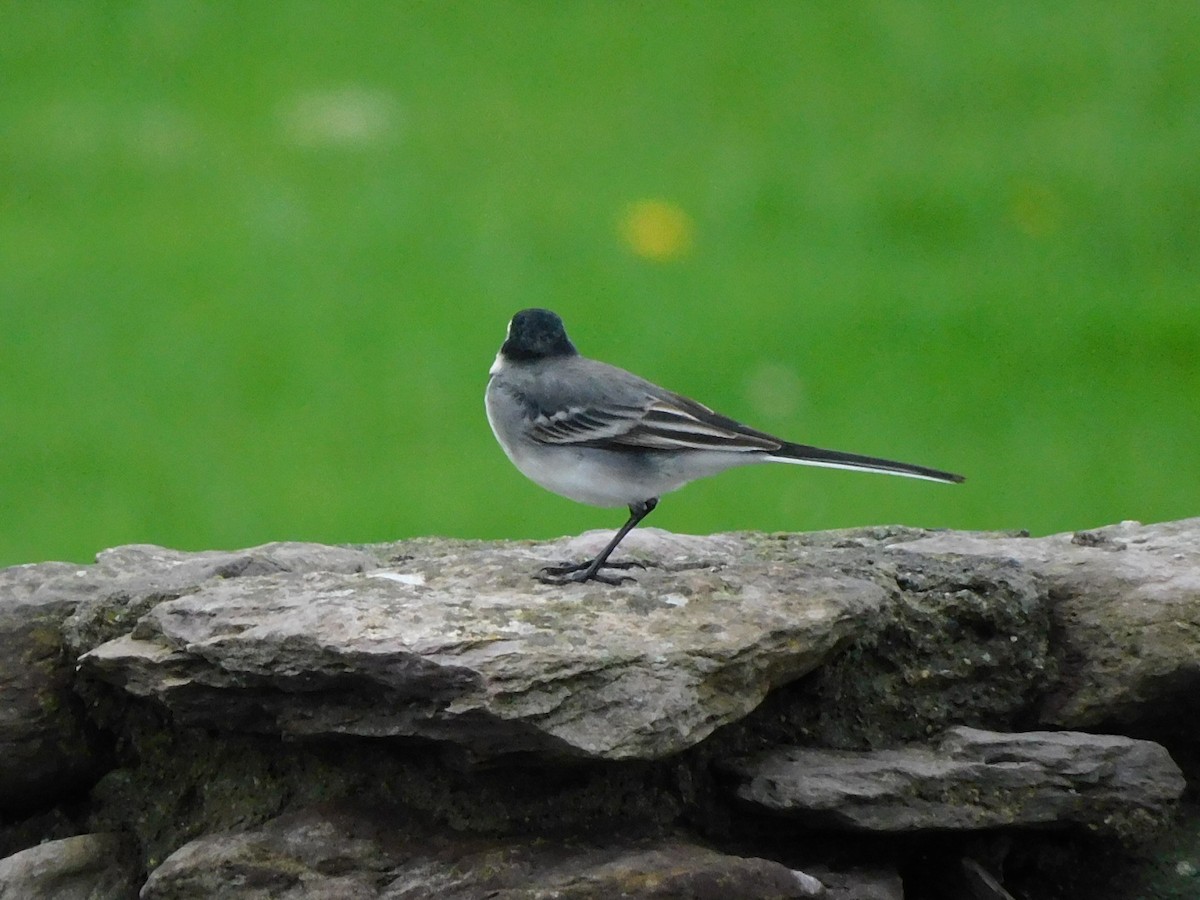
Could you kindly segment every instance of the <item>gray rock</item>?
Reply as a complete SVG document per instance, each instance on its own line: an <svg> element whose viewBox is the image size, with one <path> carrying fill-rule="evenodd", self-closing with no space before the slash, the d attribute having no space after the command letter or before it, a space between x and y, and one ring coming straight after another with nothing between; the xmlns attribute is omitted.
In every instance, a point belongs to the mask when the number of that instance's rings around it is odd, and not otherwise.
<svg viewBox="0 0 1200 900"><path fill-rule="evenodd" d="M1051 640L1051 599L1043 583L1015 563L1001 559L964 559L897 551L894 545L865 547L864 557L890 584L889 601L872 621L862 621L860 633L806 682L802 726L794 731L808 744L844 749L868 749L929 740L951 725L964 724L997 730L1011 730L1025 721L1055 672ZM845 549L842 561L826 550L824 566L845 565ZM797 738L781 734L778 742L793 743Z"/></svg>
<svg viewBox="0 0 1200 900"><path fill-rule="evenodd" d="M708 763L729 757L743 795L810 824L890 830L1068 824L1138 837L1162 819L1181 789L1177 771L1157 745L1071 734L989 734L955 728L931 748L930 736L962 722L1003 732L1033 719L1081 724L1170 722L1184 735L1200 712L1196 655L1199 520L1145 528L1135 524L1042 539L882 528L803 535L734 534L697 537L638 528L621 550L648 565L631 586L544 586L529 577L541 565L586 557L607 542L609 530L549 543L485 543L426 538L357 549L285 543L231 552L186 553L142 545L105 551L91 567L50 564L0 571L0 812L40 809L61 835L75 833L78 807L51 805L89 786L103 765L116 766L89 790L90 827L134 834L143 865L157 867L146 896L547 897L614 896L807 896L817 884L772 863L724 856L677 839L614 840L612 834L660 834L686 817L712 835L737 822ZM826 874L828 897L900 897L897 877ZM7 815L0 839L14 849L50 834ZM756 751L796 743L855 750L915 742L922 746L867 755L817 751ZM421 827L364 813L364 796L423 820ZM350 804L343 813L279 815L315 804ZM112 755L99 761L88 740L107 729ZM440 828L490 837L432 836ZM1004 891L980 876L971 890Z"/></svg>
<svg viewBox="0 0 1200 900"><path fill-rule="evenodd" d="M1000 883L997 879L978 862L969 858L963 858L960 862L960 870L963 881L970 896L974 900L1016 900Z"/></svg>
<svg viewBox="0 0 1200 900"><path fill-rule="evenodd" d="M132 900L137 897L136 868L129 853L119 837L112 834L85 834L38 845L0 860L0 900Z"/></svg>
<svg viewBox="0 0 1200 900"><path fill-rule="evenodd" d="M13 812L51 805L55 800L86 784L97 764L87 737L77 699L71 689L72 671L61 637L62 622L73 612L83 596L81 567L58 563L14 567L0 571L0 812Z"/></svg>
<svg viewBox="0 0 1200 900"><path fill-rule="evenodd" d="M737 779L736 796L765 810L802 818L813 824L876 832L899 832L929 829L976 829L1015 826L1083 826L1102 832L1131 835L1163 821L1186 787L1181 772L1161 745L1122 737L1065 732L996 733L961 727L949 729L937 746L860 752L786 747L724 764Z"/></svg>
<svg viewBox="0 0 1200 900"><path fill-rule="evenodd" d="M1046 581L1052 596L1062 676L1042 705L1040 719L1045 724L1068 728L1118 728L1138 721L1165 728L1190 728L1200 709L1200 518L1150 525L1128 522L1094 530L1034 538L946 532L895 545L902 552L1011 558Z"/></svg>
<svg viewBox="0 0 1200 900"><path fill-rule="evenodd" d="M658 758L679 752L754 709L771 689L809 672L873 616L888 597L883 588L867 579L755 557L752 537L689 538L648 530L629 546L658 560L632 586L545 586L529 579L547 550L450 543L391 567L355 574L286 572L207 581L187 595L153 605L130 634L106 642L81 657L81 671L162 703L183 723L290 736L416 736L454 741L482 756L523 751L609 759ZM594 536L568 545L563 555L585 552ZM712 558L739 560L730 570L713 566Z"/></svg>
<svg viewBox="0 0 1200 900"><path fill-rule="evenodd" d="M360 550L289 543L237 551L181 552L141 544L102 552L92 567L54 562L0 569L0 812L46 807L83 788L94 778L99 763L86 723L83 705L73 689L74 654L131 629L139 617L156 604L186 594L207 581L259 575L269 572L356 571L377 564L374 557Z"/></svg>
<svg viewBox="0 0 1200 900"><path fill-rule="evenodd" d="M334 810L307 810L277 819L251 831L205 836L182 847L153 872L142 890L142 900L196 900L216 896L237 900L287 900L312 897L377 898L384 900L473 900L484 897L506 900L561 900L616 897L691 900L737 898L752 900L819 896L822 886L814 879L773 862L730 856L677 840L643 840L601 845L584 841L509 840L413 834L411 826L384 816Z"/></svg>
<svg viewBox="0 0 1200 900"><path fill-rule="evenodd" d="M69 647L78 655L111 638L130 632L139 618L156 604L192 593L205 583L277 573L356 572L377 566L376 558L362 550L296 542L279 542L241 550L185 552L152 545L129 545L101 551L94 566L81 568L79 575L88 588L76 591L81 604L64 626L64 636Z"/></svg>
<svg viewBox="0 0 1200 900"><path fill-rule="evenodd" d="M889 870L870 870L828 871L822 868L814 868L809 873L820 881L826 890L821 900L904 900L904 888L902 880L897 872Z"/></svg>

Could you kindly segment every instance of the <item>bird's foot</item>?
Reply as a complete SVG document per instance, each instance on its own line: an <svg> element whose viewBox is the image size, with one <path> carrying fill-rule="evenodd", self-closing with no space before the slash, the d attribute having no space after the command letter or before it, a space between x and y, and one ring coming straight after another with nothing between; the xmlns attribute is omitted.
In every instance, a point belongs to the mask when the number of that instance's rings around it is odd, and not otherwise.
<svg viewBox="0 0 1200 900"><path fill-rule="evenodd" d="M625 569L636 568L646 569L646 564L637 561L617 562L605 562L598 567L594 566L594 560L588 560L583 563L544 567L533 577L544 584L559 585L573 583L584 583L590 580L612 585L618 585L636 580L630 576L610 576L602 574L599 570L603 568Z"/></svg>

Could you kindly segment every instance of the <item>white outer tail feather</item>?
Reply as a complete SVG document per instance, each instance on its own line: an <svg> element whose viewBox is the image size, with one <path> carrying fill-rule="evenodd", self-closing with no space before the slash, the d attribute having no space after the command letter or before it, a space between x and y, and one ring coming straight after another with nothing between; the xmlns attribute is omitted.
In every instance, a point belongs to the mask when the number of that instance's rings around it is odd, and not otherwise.
<svg viewBox="0 0 1200 900"><path fill-rule="evenodd" d="M765 455L766 461L826 468L874 473L906 477L938 483L954 483L947 479L896 469L861 464L833 462L821 460L801 459L789 457Z"/></svg>

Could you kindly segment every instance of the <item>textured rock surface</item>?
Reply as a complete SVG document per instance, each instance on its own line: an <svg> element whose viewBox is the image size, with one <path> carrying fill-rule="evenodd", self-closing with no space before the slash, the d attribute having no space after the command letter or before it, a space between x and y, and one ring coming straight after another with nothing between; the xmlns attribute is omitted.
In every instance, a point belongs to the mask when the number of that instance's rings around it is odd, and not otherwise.
<svg viewBox="0 0 1200 900"><path fill-rule="evenodd" d="M724 766L738 777L737 797L771 811L806 818L810 824L886 832L932 829L975 829L1020 826L1082 825L1100 831L1140 830L1169 813L1186 788L1182 773L1162 747L1149 741L1074 732L1038 732L1002 734L961 727L949 730L936 746L862 752L783 747L749 759L728 762Z"/></svg>
<svg viewBox="0 0 1200 900"><path fill-rule="evenodd" d="M71 576L86 587L73 589L81 602L64 627L65 640L76 654L114 637L130 632L141 616L158 604L195 592L201 584L284 573L303 574L318 572L351 573L378 566L375 556L356 549L283 541L245 550L186 552L150 545L129 545L100 552L95 566L75 567ZM71 590L64 576L49 581L53 588Z"/></svg>
<svg viewBox="0 0 1200 900"><path fill-rule="evenodd" d="M1144 722L1153 727L1190 727L1200 714L1200 518L1150 525L1127 522L1098 529L1033 539L984 534L942 533L904 544L902 550L920 553L959 554L972 558L1009 558L1045 580L1053 597L1054 622L1060 638L1061 680L1049 693L1039 713L1042 723L1067 728L1117 727Z"/></svg>
<svg viewBox="0 0 1200 900"><path fill-rule="evenodd" d="M119 836L111 834L86 834L41 844L0 860L0 900L134 900L138 895L137 867L128 848Z"/></svg>
<svg viewBox="0 0 1200 900"><path fill-rule="evenodd" d="M960 722L995 729L1010 729L1022 725L1054 676L1055 664L1051 644L1050 598L1042 582L1008 560L926 556L902 550L906 543L886 540L880 544L868 543L862 548L881 576L886 573L893 586L885 611L871 622L861 622L857 636L833 659L818 669L808 684L810 717L801 727L807 741L824 746L851 749L894 746L898 742L925 740ZM841 547L829 557L828 565L844 565L855 557Z"/></svg>
<svg viewBox="0 0 1200 900"><path fill-rule="evenodd" d="M88 741L82 714L71 688L71 668L63 650L62 624L82 599L82 567L53 563L37 566L22 566L0 571L0 814L42 806L46 796L69 791L87 783L99 761Z"/></svg>
<svg viewBox="0 0 1200 900"><path fill-rule="evenodd" d="M820 871L830 897L962 896L964 859L1013 896L1143 897L1146 884L1186 882L1200 847L1200 811L1191 799L1147 881L1119 845L1154 839L1175 784L1159 747L1104 738L1021 734L1041 722L1132 730L1138 737L1164 736L1195 784L1200 782L1195 632L1200 520L1040 538L876 528L806 535L738 534L694 537L638 528L621 550L647 564L633 585L545 587L529 577L541 565L586 557L611 537L608 531L542 544L419 539L359 549L286 543L232 552L183 553L144 545L105 551L91 567L52 563L0 571L0 854L71 834L118 832L131 841L146 896L497 896L690 896L803 896L807 884L792 871ZM852 750L920 757L908 795L885 815L911 824L937 806L963 832L832 832L737 800L727 773L730 762ZM822 821L878 813L868 792L839 800ZM964 740L960 725L1014 733Z"/></svg>
<svg viewBox="0 0 1200 900"><path fill-rule="evenodd" d="M826 891L821 896L822 900L904 900L905 894L902 879L895 871L864 871L860 870L841 872L817 869L809 873L820 881Z"/></svg>
<svg viewBox="0 0 1200 900"><path fill-rule="evenodd" d="M211 835L183 846L150 875L141 900L179 900L218 896L232 900L326 897L398 900L553 900L622 897L660 898L664 900L759 900L818 896L822 887L816 879L767 860L735 857L676 840L623 841L604 844L542 840L455 840L414 836L411 824L359 813L306 810L243 833Z"/></svg>
<svg viewBox="0 0 1200 900"><path fill-rule="evenodd" d="M706 545L706 553L741 559L734 574L703 563L667 570L651 569L632 587L540 585L493 548L472 548L437 559L413 559L365 573L274 574L209 581L184 597L159 603L143 615L133 632L98 646L80 658L81 671L162 703L183 723L288 735L417 736L452 741L481 756L524 751L583 757L653 759L679 752L756 708L768 691L813 669L882 607L888 594L874 582L749 558L749 541L732 537ZM648 532L646 541L680 542Z"/></svg>
<svg viewBox="0 0 1200 900"><path fill-rule="evenodd" d="M90 734L80 700L73 689L74 666L70 656L82 647L131 630L139 616L156 604L188 593L204 582L273 572L350 571L377 564L374 558L360 551L304 544L275 544L244 551L187 553L148 546L131 546L104 551L93 566L49 563L14 567L0 571L0 812L42 807L75 791L95 777L105 742Z"/></svg>

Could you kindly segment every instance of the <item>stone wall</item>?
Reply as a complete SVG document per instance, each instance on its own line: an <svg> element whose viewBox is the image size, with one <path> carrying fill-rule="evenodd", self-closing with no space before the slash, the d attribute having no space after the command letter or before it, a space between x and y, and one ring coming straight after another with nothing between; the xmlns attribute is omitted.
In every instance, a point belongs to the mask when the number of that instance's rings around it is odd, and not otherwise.
<svg viewBox="0 0 1200 900"><path fill-rule="evenodd" d="M1150 526L1133 523L1050 537L887 528L812 534L686 536L639 528L621 549L645 565L634 584L546 586L529 577L541 565L590 555L608 533L538 544L421 539L361 548L279 543L243 551L187 553L140 545L104 551L93 566L41 563L0 573L0 898L431 898L784 897L939 898L1200 896L1200 764L1200 519Z"/></svg>

